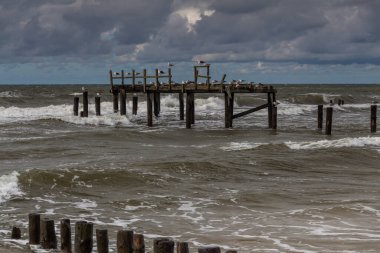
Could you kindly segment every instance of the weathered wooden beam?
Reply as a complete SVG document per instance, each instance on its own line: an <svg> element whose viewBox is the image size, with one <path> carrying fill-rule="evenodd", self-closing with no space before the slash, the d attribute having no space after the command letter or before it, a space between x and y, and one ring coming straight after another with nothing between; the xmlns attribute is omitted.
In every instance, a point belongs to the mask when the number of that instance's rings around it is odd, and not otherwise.
<svg viewBox="0 0 380 253"><path fill-rule="evenodd" d="M230 119L229 118L231 114L230 115L229 108L230 110L229 103L229 98L227 92L225 92L225 97L224 95L225 99L225 128L229 128L230 126L229 121L230 123Z"/></svg>
<svg viewBox="0 0 380 253"><path fill-rule="evenodd" d="M62 219L60 223L61 241L61 252L64 253L72 253L71 231L70 220L70 219Z"/></svg>
<svg viewBox="0 0 380 253"><path fill-rule="evenodd" d="M11 239L21 239L21 231L19 227L17 227L13 226L12 228L11 235Z"/></svg>
<svg viewBox="0 0 380 253"><path fill-rule="evenodd" d="M132 111L133 115L137 115L138 107L138 96L136 95L133 96L132 105Z"/></svg>
<svg viewBox="0 0 380 253"><path fill-rule="evenodd" d="M120 115L126 115L126 91L123 87L121 90L120 88Z"/></svg>
<svg viewBox="0 0 380 253"><path fill-rule="evenodd" d="M183 93L179 93L179 110L180 120L184 120L184 97Z"/></svg>
<svg viewBox="0 0 380 253"><path fill-rule="evenodd" d="M176 252L179 253L189 253L189 247L187 242L177 242L176 245L176 250L177 248Z"/></svg>
<svg viewBox="0 0 380 253"><path fill-rule="evenodd" d="M142 234L134 234L133 237L133 245L134 253L145 253L145 246L144 235Z"/></svg>
<svg viewBox="0 0 380 253"><path fill-rule="evenodd" d="M270 105L266 104L262 104L264 105L261 105L257 107L253 108L243 112L235 114L234 116L233 114L233 119L241 117L257 111L267 108Z"/></svg>
<svg viewBox="0 0 380 253"><path fill-rule="evenodd" d="M97 252L100 253L109 253L109 246L108 231L105 229L96 229L96 236Z"/></svg>
<svg viewBox="0 0 380 253"><path fill-rule="evenodd" d="M149 90L146 94L147 94L147 124L149 127L153 126L153 120L152 103L152 94Z"/></svg>
<svg viewBox="0 0 380 253"><path fill-rule="evenodd" d="M318 114L317 124L317 128L320 130L322 130L323 124L323 105L318 105L318 111L317 116Z"/></svg>
<svg viewBox="0 0 380 253"><path fill-rule="evenodd" d="M95 106L96 116L100 116L101 114L101 100L100 96L97 95L95 98Z"/></svg>
<svg viewBox="0 0 380 253"><path fill-rule="evenodd" d="M145 68L143 71L144 84L143 82L143 92L145 93L146 92L147 80L147 71Z"/></svg>
<svg viewBox="0 0 380 253"><path fill-rule="evenodd" d="M153 95L154 112L154 114L157 118L159 116L160 112L160 93L156 92L154 92Z"/></svg>
<svg viewBox="0 0 380 253"><path fill-rule="evenodd" d="M153 244L153 253L174 253L174 242L171 240L167 238L157 238L159 239L154 239Z"/></svg>
<svg viewBox="0 0 380 253"><path fill-rule="evenodd" d="M83 92L83 117L88 117L88 91L86 90L84 91Z"/></svg>
<svg viewBox="0 0 380 253"><path fill-rule="evenodd" d="M193 93L191 93L191 124L195 124L195 94Z"/></svg>
<svg viewBox="0 0 380 253"><path fill-rule="evenodd" d="M116 89L112 91L113 95L113 107L114 113L117 113L119 109L118 102L119 104L119 93Z"/></svg>
<svg viewBox="0 0 380 253"><path fill-rule="evenodd" d="M74 116L78 116L79 112L78 114L79 110L79 97L77 96L75 96L74 99L73 112Z"/></svg>
<svg viewBox="0 0 380 253"><path fill-rule="evenodd" d="M325 134L327 135L331 135L332 129L332 123L333 109L332 107L328 107L327 109L326 107L326 123Z"/></svg>
<svg viewBox="0 0 380 253"><path fill-rule="evenodd" d="M376 121L377 123L377 106L375 103L373 106L372 104L370 108L371 110L371 131L372 133L376 132L377 125Z"/></svg>
<svg viewBox="0 0 380 253"><path fill-rule="evenodd" d="M117 232L117 253L132 253L133 251L133 231L131 230L121 230Z"/></svg>
<svg viewBox="0 0 380 253"><path fill-rule="evenodd" d="M75 241L74 239L75 244L75 253L90 253L92 252L93 244L93 223L91 223L84 221L80 221L75 223Z"/></svg>
<svg viewBox="0 0 380 253"><path fill-rule="evenodd" d="M29 234L29 244L33 245L35 244L39 244L40 242L40 214L32 213L30 214L29 215L29 228L28 226Z"/></svg>
<svg viewBox="0 0 380 253"><path fill-rule="evenodd" d="M273 104L272 95L271 93L267 93L268 109L268 128L272 128L273 126L273 117L272 119L273 111Z"/></svg>
<svg viewBox="0 0 380 253"><path fill-rule="evenodd" d="M172 78L171 69L169 66L168 71L168 75L169 89L171 92L172 88Z"/></svg>
<svg viewBox="0 0 380 253"><path fill-rule="evenodd" d="M190 129L191 127L191 121L192 123L191 116L192 111L191 106L191 94L190 92L186 92L186 128Z"/></svg>
<svg viewBox="0 0 380 253"><path fill-rule="evenodd" d="M42 248L43 249L56 249L57 247L57 239L55 231L54 220L46 218L40 220L40 244Z"/></svg>

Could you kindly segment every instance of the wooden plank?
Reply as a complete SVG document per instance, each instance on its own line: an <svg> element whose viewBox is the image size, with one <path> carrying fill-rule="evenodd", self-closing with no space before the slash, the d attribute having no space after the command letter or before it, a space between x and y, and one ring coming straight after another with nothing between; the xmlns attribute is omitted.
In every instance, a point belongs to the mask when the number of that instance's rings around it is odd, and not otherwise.
<svg viewBox="0 0 380 253"><path fill-rule="evenodd" d="M270 105L266 104L264 104L259 106L248 110L234 115L232 117L233 119L241 117L257 111L267 108Z"/></svg>

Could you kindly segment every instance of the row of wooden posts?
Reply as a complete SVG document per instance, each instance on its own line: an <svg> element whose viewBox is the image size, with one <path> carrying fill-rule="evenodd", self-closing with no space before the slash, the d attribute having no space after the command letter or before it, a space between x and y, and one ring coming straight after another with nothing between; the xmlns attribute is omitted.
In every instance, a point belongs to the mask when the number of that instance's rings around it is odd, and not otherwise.
<svg viewBox="0 0 380 253"><path fill-rule="evenodd" d="M374 104L370 106L370 129L371 133L375 133L377 128L377 106L378 105ZM330 106L326 108L326 115L325 130L325 134L327 135L331 135L332 131L333 108L333 107ZM319 130L322 130L323 126L323 105L318 105L318 111L317 115L318 115L317 126ZM340 104L338 105L343 105L344 103L344 102Z"/></svg>
<svg viewBox="0 0 380 253"><path fill-rule="evenodd" d="M277 129L277 107L275 102L275 97L274 93L268 93L268 103L241 113L234 114L234 92L225 92L225 128L231 128L233 125L233 119L244 116L251 113L268 107L268 126L273 129ZM153 113L157 118L161 111L160 105L161 93L157 92L147 92L147 126L153 126ZM194 92L188 91L186 92L186 128L190 128L195 122L195 99ZM113 93L113 107L114 113L118 113L120 104L120 115L126 115L126 93L124 89L122 89L117 93ZM83 111L79 112L79 96L74 96L74 108L73 106L74 116L88 117L88 91L83 91ZM185 118L184 93L178 93L179 107L179 116L180 120L184 120ZM134 94L132 102L132 111L133 115L137 115L138 105L138 96ZM100 102L100 95L95 95L95 109L97 117L101 115ZM120 100L118 94L120 92Z"/></svg>
<svg viewBox="0 0 380 253"><path fill-rule="evenodd" d="M60 222L60 250L64 253L91 253L93 248L93 223L85 221L79 221L75 223L74 248L73 252L71 233L70 219L62 219ZM57 236L56 236L54 220L47 218L41 218L40 214L32 213L29 216L28 234L29 232L29 245L40 245L42 249L57 249ZM119 230L117 233L117 239L116 243L117 253L145 253L146 249L143 234L136 234L131 230ZM169 238L158 238L153 240L153 253L173 253L176 245L176 253L189 253L189 244L186 242L175 242ZM109 253L109 248L108 231L105 229L96 229L96 245L98 253ZM221 253L220 247L215 246L199 247L197 253ZM21 230L17 227L13 227L11 235L12 239L21 239ZM224 253L237 253L237 250L228 250Z"/></svg>

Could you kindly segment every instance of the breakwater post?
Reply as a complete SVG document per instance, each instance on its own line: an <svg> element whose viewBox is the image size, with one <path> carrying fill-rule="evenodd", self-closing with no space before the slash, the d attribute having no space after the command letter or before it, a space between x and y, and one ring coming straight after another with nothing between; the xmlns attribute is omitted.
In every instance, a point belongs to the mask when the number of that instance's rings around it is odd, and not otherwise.
<svg viewBox="0 0 380 253"><path fill-rule="evenodd" d="M220 247L210 246L208 247L203 247L198 249L198 253L221 253Z"/></svg>
<svg viewBox="0 0 380 253"><path fill-rule="evenodd" d="M153 127L153 120L152 103L152 93L150 92L145 93L147 94L147 126L151 127L152 125Z"/></svg>
<svg viewBox="0 0 380 253"><path fill-rule="evenodd" d="M70 219L62 219L60 223L61 241L61 251L64 253L72 253L71 231L70 220Z"/></svg>
<svg viewBox="0 0 380 253"><path fill-rule="evenodd" d="M54 220L48 219L49 218L45 218L40 221L40 244L43 249L56 249L57 247L57 240L55 230Z"/></svg>
<svg viewBox="0 0 380 253"><path fill-rule="evenodd" d="M378 105L374 104L373 105L372 104L370 108L371 110L371 117L370 115L371 121L371 126L370 124L371 132L374 133L375 133L377 129L377 106Z"/></svg>
<svg viewBox="0 0 380 253"><path fill-rule="evenodd" d="M100 116L101 114L101 108L100 103L101 105L100 101L101 102L99 93L98 92L95 98L95 106L96 116Z"/></svg>
<svg viewBox="0 0 380 253"><path fill-rule="evenodd" d="M35 245L40 243L40 215L35 213L31 213L30 215L29 213L29 244Z"/></svg>
<svg viewBox="0 0 380 253"><path fill-rule="evenodd" d="M109 253L109 246L108 231L105 229L96 229L96 233L97 251L99 253Z"/></svg>
<svg viewBox="0 0 380 253"><path fill-rule="evenodd" d="M325 134L327 135L331 135L332 127L332 123L333 109L332 107L328 107L327 109L326 107L326 123Z"/></svg>
<svg viewBox="0 0 380 253"><path fill-rule="evenodd" d="M317 126L319 130L322 130L323 122L323 105L318 105L318 119Z"/></svg>
<svg viewBox="0 0 380 253"><path fill-rule="evenodd" d="M133 115L137 115L138 107L138 98L136 94L133 96L132 105L132 111Z"/></svg>
<svg viewBox="0 0 380 253"><path fill-rule="evenodd" d="M20 228L14 226L13 228L12 226L11 239L20 239L21 237L21 232Z"/></svg>
<svg viewBox="0 0 380 253"><path fill-rule="evenodd" d="M176 246L177 250L177 253L189 253L189 249L188 244L187 242L177 242Z"/></svg>
<svg viewBox="0 0 380 253"><path fill-rule="evenodd" d="M126 90L123 88L121 88L120 91L120 115L126 115Z"/></svg>
<svg viewBox="0 0 380 253"><path fill-rule="evenodd" d="M77 96L75 96L74 99L73 112L74 116L78 116L79 114L79 97Z"/></svg>
<svg viewBox="0 0 380 253"><path fill-rule="evenodd" d="M131 230L119 230L117 233L117 253L133 253L133 231Z"/></svg>
<svg viewBox="0 0 380 253"><path fill-rule="evenodd" d="M75 223L75 249L75 253L90 253L92 252L93 244L93 224L89 222L84 221L80 221Z"/></svg>
<svg viewBox="0 0 380 253"><path fill-rule="evenodd" d="M183 92L180 92L179 95L179 112L180 120L184 120L184 97Z"/></svg>
<svg viewBox="0 0 380 253"><path fill-rule="evenodd" d="M174 242L168 238L158 238L153 240L153 253L174 253Z"/></svg>
<svg viewBox="0 0 380 253"><path fill-rule="evenodd" d="M83 117L88 117L88 91L84 89L83 92Z"/></svg>
<svg viewBox="0 0 380 253"><path fill-rule="evenodd" d="M144 235L142 234L134 234L133 237L133 245L134 253L145 253L145 246Z"/></svg>

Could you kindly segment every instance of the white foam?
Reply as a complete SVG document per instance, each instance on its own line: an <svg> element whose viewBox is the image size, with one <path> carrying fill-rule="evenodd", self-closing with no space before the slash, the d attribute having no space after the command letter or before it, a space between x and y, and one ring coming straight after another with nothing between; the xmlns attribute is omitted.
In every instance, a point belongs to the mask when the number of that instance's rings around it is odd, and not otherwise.
<svg viewBox="0 0 380 253"><path fill-rule="evenodd" d="M22 97L21 95L16 92L12 91L2 91L4 92L0 92L0 98L15 98Z"/></svg>
<svg viewBox="0 0 380 253"><path fill-rule="evenodd" d="M380 137L359 137L355 138L345 138L334 140L325 140L305 142L293 142L291 141L285 142L285 145L291 149L298 150L321 149L333 148L352 147L366 147L364 146L380 147Z"/></svg>
<svg viewBox="0 0 380 253"><path fill-rule="evenodd" d="M10 199L15 196L19 196L23 195L23 193L20 189L18 185L18 179L19 173L15 172L9 173L11 174L2 175L0 178L0 203L2 203Z"/></svg>
<svg viewBox="0 0 380 253"><path fill-rule="evenodd" d="M77 207L75 208L83 209L87 210L88 209L97 207L99 205L96 202L88 199L82 199L82 201L80 202L76 202L72 203Z"/></svg>
<svg viewBox="0 0 380 253"><path fill-rule="evenodd" d="M223 146L219 148L225 151L232 151L247 150L256 148L260 146L264 145L264 143L258 143L240 142L232 142L224 146Z"/></svg>

